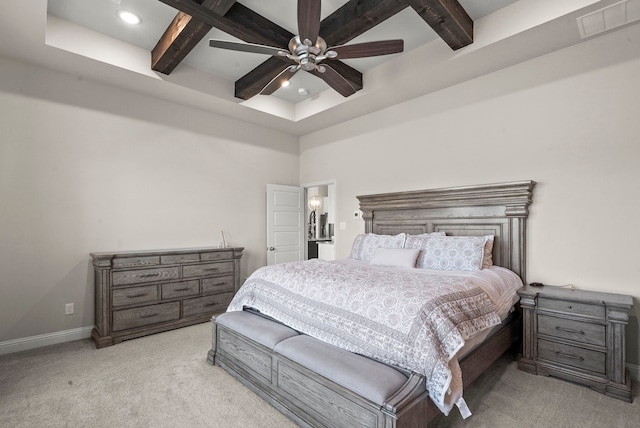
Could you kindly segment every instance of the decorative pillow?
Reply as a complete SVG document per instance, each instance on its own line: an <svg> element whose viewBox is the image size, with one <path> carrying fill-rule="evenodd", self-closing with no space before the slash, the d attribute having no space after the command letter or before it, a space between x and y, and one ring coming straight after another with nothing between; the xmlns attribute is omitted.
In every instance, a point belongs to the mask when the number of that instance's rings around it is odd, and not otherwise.
<svg viewBox="0 0 640 428"><path fill-rule="evenodd" d="M487 236L434 236L426 239L417 267L430 269L445 270L475 271L481 269L482 265L486 242L488 238Z"/></svg>
<svg viewBox="0 0 640 428"><path fill-rule="evenodd" d="M425 233L414 235L406 235L409 236L423 237L428 236L446 236L446 233L444 232L428 232L430 233Z"/></svg>
<svg viewBox="0 0 640 428"><path fill-rule="evenodd" d="M378 247L375 251L370 263L371 265L388 266L413 268L415 267L417 258L420 251L419 249L393 248L386 248Z"/></svg>
<svg viewBox="0 0 640 428"><path fill-rule="evenodd" d="M371 233L369 234L360 234L355 238L353 243L350 257L357 260L361 260L368 263L370 262L377 248L402 248L407 234L403 233L396 235L380 235Z"/></svg>
<svg viewBox="0 0 640 428"><path fill-rule="evenodd" d="M426 246L427 241L432 237L437 236L446 236L445 232L431 232L433 233L428 233L416 235L407 235L405 241L404 248L409 249L414 249L423 250ZM416 266L419 267L424 263L423 259L424 254L421 250L417 260Z"/></svg>
<svg viewBox="0 0 640 428"><path fill-rule="evenodd" d="M482 265L482 269L489 268L487 267L493 266L492 254L494 242L494 235L488 235L490 236L486 236L487 240L485 244Z"/></svg>

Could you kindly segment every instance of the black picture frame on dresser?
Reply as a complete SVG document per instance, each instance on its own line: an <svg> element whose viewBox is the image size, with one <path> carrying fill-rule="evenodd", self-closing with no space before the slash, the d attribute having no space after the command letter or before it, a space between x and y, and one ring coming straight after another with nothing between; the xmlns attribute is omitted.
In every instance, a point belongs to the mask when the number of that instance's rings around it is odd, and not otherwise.
<svg viewBox="0 0 640 428"><path fill-rule="evenodd" d="M535 374L555 377L584 385L604 394L628 402L632 401L630 376L626 367L625 345L626 327L633 301L631 296L619 294L578 290L570 288L545 285L533 287L529 285L519 290L520 302L523 314L523 354L518 366L520 370Z"/></svg>

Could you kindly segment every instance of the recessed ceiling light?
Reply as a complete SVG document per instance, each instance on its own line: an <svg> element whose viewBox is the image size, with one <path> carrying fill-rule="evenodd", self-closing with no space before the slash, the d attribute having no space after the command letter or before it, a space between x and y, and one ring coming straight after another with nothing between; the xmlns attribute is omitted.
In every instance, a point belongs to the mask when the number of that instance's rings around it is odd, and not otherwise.
<svg viewBox="0 0 640 428"><path fill-rule="evenodd" d="M288 81L284 81L281 85L281 87L286 87L290 85L290 82Z"/></svg>
<svg viewBox="0 0 640 428"><path fill-rule="evenodd" d="M302 87L298 89L298 93L303 96L308 95L309 91L305 88Z"/></svg>
<svg viewBox="0 0 640 428"><path fill-rule="evenodd" d="M140 23L141 22L141 18L135 14L131 12L124 10L120 10L117 12L117 16L122 20L127 23L132 25L136 25Z"/></svg>

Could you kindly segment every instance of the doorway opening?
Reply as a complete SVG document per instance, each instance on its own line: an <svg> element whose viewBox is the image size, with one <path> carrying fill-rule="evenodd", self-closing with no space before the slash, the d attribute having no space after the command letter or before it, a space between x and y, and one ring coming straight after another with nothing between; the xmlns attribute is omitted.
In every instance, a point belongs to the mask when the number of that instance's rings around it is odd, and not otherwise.
<svg viewBox="0 0 640 428"><path fill-rule="evenodd" d="M336 198L336 185L335 180L327 180L329 181L317 182L304 185L305 215L306 222L305 235L305 259L317 258L327 260L335 260L335 236Z"/></svg>

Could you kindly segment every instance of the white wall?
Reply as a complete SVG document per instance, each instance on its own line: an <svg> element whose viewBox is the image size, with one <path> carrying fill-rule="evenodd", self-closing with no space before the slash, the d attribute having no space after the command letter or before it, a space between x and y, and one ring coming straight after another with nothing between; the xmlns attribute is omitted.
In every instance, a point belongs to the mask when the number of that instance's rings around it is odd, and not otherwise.
<svg viewBox="0 0 640 428"><path fill-rule="evenodd" d="M222 228L230 245L246 247L242 263L243 276L266 263L266 183L297 185L299 166L297 138L270 130L65 75L2 59L0 63L0 247L0 342L94 325L93 278L89 252L99 251L218 246ZM64 304L75 302L75 315L64 316Z"/></svg>
<svg viewBox="0 0 640 428"><path fill-rule="evenodd" d="M531 179L537 181L530 213L528 235L528 280L560 285L572 283L580 288L625 293L634 296L635 306L629 328L628 361L638 365L638 315L640 311L639 214L640 154L640 26L631 27L476 79L301 138L301 182L312 182L328 178L337 179L337 222L347 222L347 230L337 230L337 257L348 257L352 239L364 230L363 222L352 218L353 211L358 209L356 195ZM333 159L325 164L316 159Z"/></svg>

